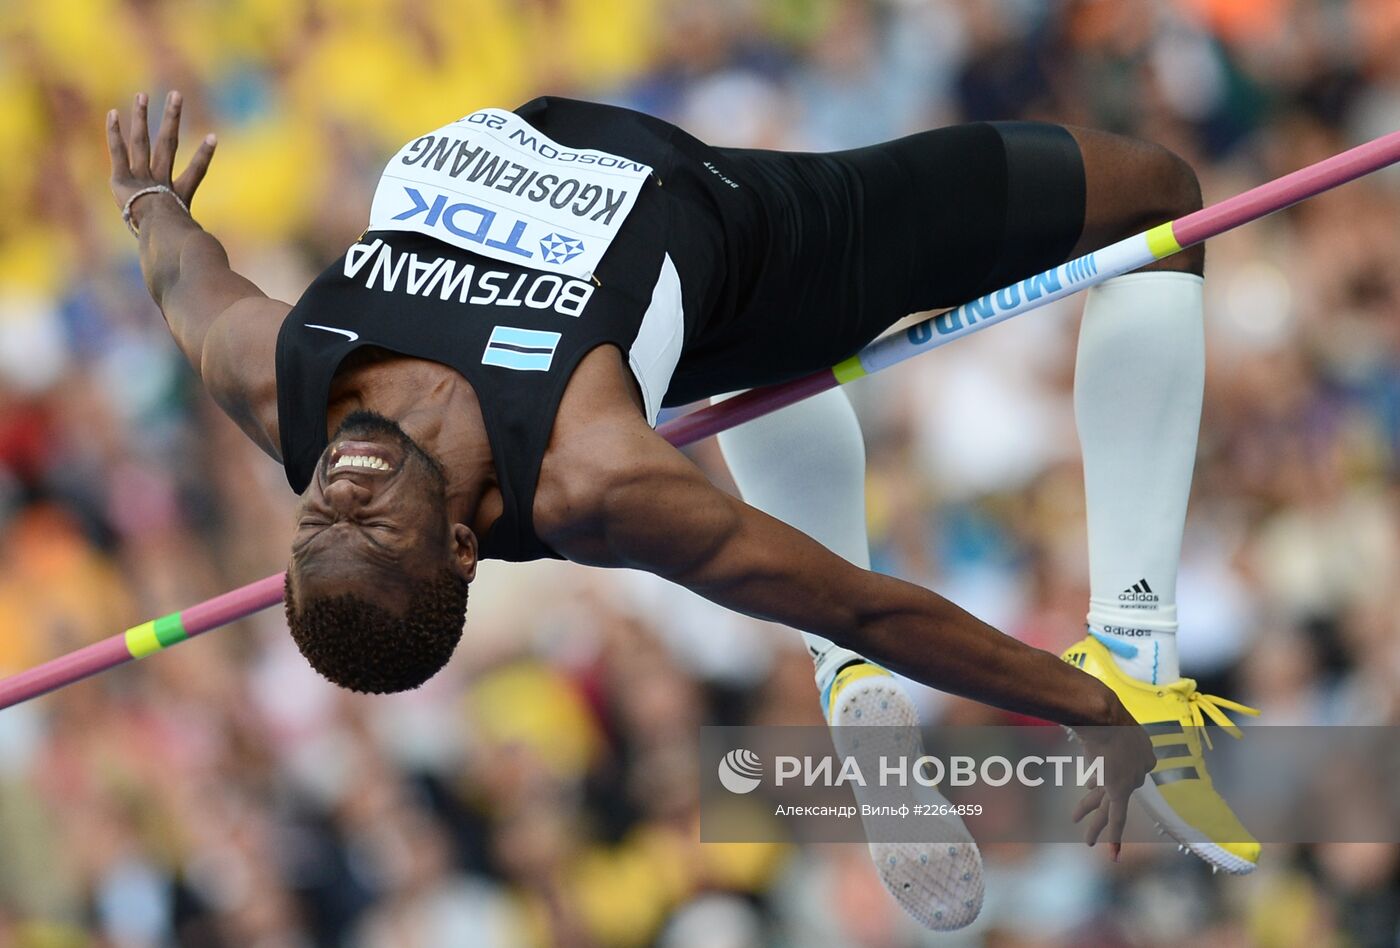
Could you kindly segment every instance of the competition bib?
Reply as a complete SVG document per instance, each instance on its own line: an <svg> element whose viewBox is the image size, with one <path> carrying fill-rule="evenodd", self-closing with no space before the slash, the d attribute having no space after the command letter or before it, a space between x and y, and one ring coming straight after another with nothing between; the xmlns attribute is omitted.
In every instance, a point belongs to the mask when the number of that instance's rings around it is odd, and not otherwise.
<svg viewBox="0 0 1400 948"><path fill-rule="evenodd" d="M596 150L572 149L556 144L511 112L485 108L408 143L390 160L376 188L370 215L370 229L414 231L491 258L589 280L633 206L651 168L638 162Z"/></svg>

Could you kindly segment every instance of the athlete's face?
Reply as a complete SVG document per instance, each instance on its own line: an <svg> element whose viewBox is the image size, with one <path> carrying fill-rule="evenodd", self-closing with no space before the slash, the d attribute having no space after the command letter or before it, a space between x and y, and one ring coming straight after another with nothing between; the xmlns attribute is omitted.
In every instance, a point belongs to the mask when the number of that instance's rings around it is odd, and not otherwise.
<svg viewBox="0 0 1400 948"><path fill-rule="evenodd" d="M462 548L464 526L450 524L445 501L445 481L440 465L391 420L368 411L357 411L344 420L319 461L314 476L298 504L290 570L298 595L331 596L349 592L372 599L390 611L404 608L414 582L440 573L445 563L469 582L475 561Z"/></svg>

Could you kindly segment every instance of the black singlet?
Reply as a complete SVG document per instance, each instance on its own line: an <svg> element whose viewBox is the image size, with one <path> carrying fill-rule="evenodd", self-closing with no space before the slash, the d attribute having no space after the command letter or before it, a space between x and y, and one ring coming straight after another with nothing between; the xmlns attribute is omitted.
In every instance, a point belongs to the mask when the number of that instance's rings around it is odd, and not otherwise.
<svg viewBox="0 0 1400 948"><path fill-rule="evenodd" d="M563 390L579 360L598 345L613 344L628 356L653 423L685 339L698 325L684 316L714 309L720 282L705 275L725 273L723 221L740 222L742 201L703 165L714 156L709 149L665 123L623 110L576 102L540 99L516 112L552 139L572 146L610 151L648 164L655 170L591 282L490 259L417 233L370 231L314 280L284 321L277 342L277 378L282 459L293 490L304 491L328 442L325 414L332 378L345 357L363 345L442 363L463 374L478 395L504 500L504 513L482 541L482 556L518 561L556 555L534 535L532 507L540 465Z"/></svg>
<svg viewBox="0 0 1400 948"><path fill-rule="evenodd" d="M483 557L523 561L555 555L534 532L532 510L540 466L564 387L580 359L598 345L615 344L627 357L653 424L660 407L783 380L836 364L909 312L956 304L1067 259L1083 221L1084 168L1071 136L1060 127L1030 123L982 123L939 129L848 153L808 154L713 148L661 120L624 109L557 98L540 98L515 113L561 146L602 151L647 164L654 170L590 282L498 261L416 233L370 231L316 279L286 317L277 340L276 363L282 459L293 490L303 492L328 441L325 412L332 379L345 357L362 345L448 364L472 384L482 409L505 509L480 545Z"/></svg>

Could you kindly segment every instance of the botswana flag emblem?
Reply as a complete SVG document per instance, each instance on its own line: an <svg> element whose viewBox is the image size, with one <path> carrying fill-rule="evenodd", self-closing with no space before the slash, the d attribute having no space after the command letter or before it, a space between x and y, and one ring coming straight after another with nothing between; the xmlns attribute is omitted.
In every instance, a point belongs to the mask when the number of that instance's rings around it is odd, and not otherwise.
<svg viewBox="0 0 1400 948"><path fill-rule="evenodd" d="M561 334L557 332L531 330L505 326L495 326L492 331L482 358L482 364L522 371L548 371Z"/></svg>

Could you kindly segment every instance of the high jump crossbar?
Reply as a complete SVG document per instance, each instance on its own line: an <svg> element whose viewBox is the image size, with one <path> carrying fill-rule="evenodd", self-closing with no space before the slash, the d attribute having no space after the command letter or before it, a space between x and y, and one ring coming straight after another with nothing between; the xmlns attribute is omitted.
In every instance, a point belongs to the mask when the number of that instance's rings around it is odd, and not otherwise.
<svg viewBox="0 0 1400 948"><path fill-rule="evenodd" d="M677 418L657 428L660 434L677 447L688 445L826 390L882 370L907 359L1138 268L1400 161L1400 131L1396 131L1177 219L1069 261L879 339L838 365L785 383L757 389ZM285 574L278 573L175 613L164 615L0 681L0 710L7 708L269 608L282 602Z"/></svg>

